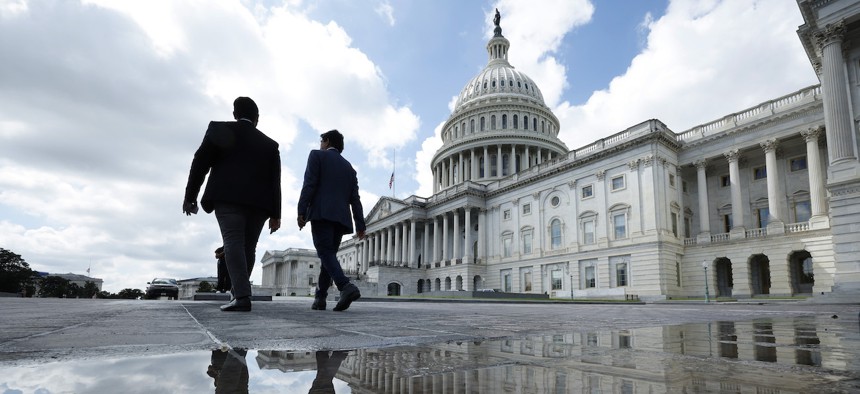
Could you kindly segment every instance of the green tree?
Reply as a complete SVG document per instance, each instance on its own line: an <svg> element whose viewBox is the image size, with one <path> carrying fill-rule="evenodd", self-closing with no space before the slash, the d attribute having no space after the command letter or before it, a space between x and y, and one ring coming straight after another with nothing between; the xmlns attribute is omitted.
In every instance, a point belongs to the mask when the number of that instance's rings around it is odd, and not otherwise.
<svg viewBox="0 0 860 394"><path fill-rule="evenodd" d="M53 276L49 275L41 279L40 283L39 294L41 297L56 298L60 298L67 297L72 285L69 280L58 276Z"/></svg>
<svg viewBox="0 0 860 394"><path fill-rule="evenodd" d="M0 247L0 292L5 292L18 293L27 288L32 287L36 274L29 266L27 262L19 255Z"/></svg>
<svg viewBox="0 0 860 394"><path fill-rule="evenodd" d="M197 292L202 293L211 293L215 292L215 290L211 284L207 281L202 281L199 285L197 291Z"/></svg>
<svg viewBox="0 0 860 394"><path fill-rule="evenodd" d="M79 294L81 298L92 298L93 296L98 294L99 290L97 286L94 282L90 281L86 281L84 287L80 289L80 293Z"/></svg>
<svg viewBox="0 0 860 394"><path fill-rule="evenodd" d="M117 298L117 296L107 291L101 290L103 291L99 291L97 295L98 298L106 299Z"/></svg>
<svg viewBox="0 0 860 394"><path fill-rule="evenodd" d="M117 297L123 299L132 299L143 298L144 294L143 290L137 289L126 288L117 293Z"/></svg>

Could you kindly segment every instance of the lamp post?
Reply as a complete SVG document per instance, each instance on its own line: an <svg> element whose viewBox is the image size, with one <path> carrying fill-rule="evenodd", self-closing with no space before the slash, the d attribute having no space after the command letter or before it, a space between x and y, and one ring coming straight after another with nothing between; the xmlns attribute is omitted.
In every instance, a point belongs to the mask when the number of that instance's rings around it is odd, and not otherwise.
<svg viewBox="0 0 860 394"><path fill-rule="evenodd" d="M708 263L707 261L703 261L702 266L704 270L705 292L705 297L706 303L709 303L709 296L708 277L708 273L707 275L708 267Z"/></svg>

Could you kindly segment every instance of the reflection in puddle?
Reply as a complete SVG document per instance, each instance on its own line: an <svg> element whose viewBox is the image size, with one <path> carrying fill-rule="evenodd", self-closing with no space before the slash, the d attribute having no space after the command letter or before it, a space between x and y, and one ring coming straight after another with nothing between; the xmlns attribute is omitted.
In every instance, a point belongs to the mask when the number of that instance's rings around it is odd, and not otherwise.
<svg viewBox="0 0 860 394"><path fill-rule="evenodd" d="M852 392L860 391L860 334L841 325L811 317L788 320L759 320L751 322L720 322L602 332L575 332L529 338L479 342L454 342L428 346L310 352L235 349L109 360L82 360L30 366L0 366L0 393L194 392L237 393L632 393L687 392L757 393Z"/></svg>

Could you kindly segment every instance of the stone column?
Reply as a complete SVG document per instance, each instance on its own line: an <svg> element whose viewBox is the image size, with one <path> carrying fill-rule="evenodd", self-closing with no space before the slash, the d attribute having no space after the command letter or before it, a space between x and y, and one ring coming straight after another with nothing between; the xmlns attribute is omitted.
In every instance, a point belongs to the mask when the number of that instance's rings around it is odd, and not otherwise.
<svg viewBox="0 0 860 394"><path fill-rule="evenodd" d="M709 207L708 196L706 171L707 161L703 159L693 163L697 169L698 197L698 205L700 229L697 238L697 243L709 243L710 241Z"/></svg>
<svg viewBox="0 0 860 394"><path fill-rule="evenodd" d="M525 148L525 158L524 156L525 165L523 169L527 169L531 167L529 152L530 154L530 149L528 145L526 145Z"/></svg>
<svg viewBox="0 0 860 394"><path fill-rule="evenodd" d="M411 269L416 267L415 259L416 239L416 223L413 219L410 223L409 243L408 250L408 265Z"/></svg>
<svg viewBox="0 0 860 394"><path fill-rule="evenodd" d="M483 172L484 176L482 178L487 179L490 175L490 168L489 159L490 157L488 153L488 146L484 145L483 166Z"/></svg>
<svg viewBox="0 0 860 394"><path fill-rule="evenodd" d="M677 202L679 206L679 214L677 219L678 221L677 225L678 227L678 238L682 240L686 238L685 229L686 221L684 204L683 191L683 183L681 167L680 166L676 166L675 176L676 180Z"/></svg>
<svg viewBox="0 0 860 394"><path fill-rule="evenodd" d="M476 155L474 149L470 149L470 162L469 160L470 166L470 173L469 180L472 181L472 180L477 178L476 173L477 169L476 164Z"/></svg>
<svg viewBox="0 0 860 394"><path fill-rule="evenodd" d="M511 153L509 157L509 174L514 174L516 171L516 146L512 144L511 149Z"/></svg>
<svg viewBox="0 0 860 394"><path fill-rule="evenodd" d="M386 255L389 262L393 261L395 259L393 243L394 242L393 231L391 227L386 229L386 233L387 245L386 244L387 251Z"/></svg>
<svg viewBox="0 0 860 394"><path fill-rule="evenodd" d="M450 258L447 239L448 240L449 233L448 216L447 212L443 214L443 230L441 235L442 243L442 260L449 260Z"/></svg>
<svg viewBox="0 0 860 394"><path fill-rule="evenodd" d="M814 35L821 52L821 84L825 117L825 127L827 138L831 178L831 183L836 178L841 178L841 173L831 167L847 162L856 162L855 144L851 122L847 76L845 72L845 61L843 53L843 41L846 31L844 22L840 22L826 26L823 30Z"/></svg>
<svg viewBox="0 0 860 394"><path fill-rule="evenodd" d="M487 234L486 223L486 209L481 208L479 212L478 221L478 249L476 258L483 261L486 265L486 238Z"/></svg>
<svg viewBox="0 0 860 394"><path fill-rule="evenodd" d="M785 230L782 211L782 201L783 197L780 188L779 171L776 156L778 141L774 139L764 141L760 144L766 155L766 175L768 194L768 205L769 215L767 229L767 234L784 234Z"/></svg>
<svg viewBox="0 0 860 394"><path fill-rule="evenodd" d="M438 190L438 175L437 166L433 166L432 168L433 178L433 192L434 194L439 191Z"/></svg>
<svg viewBox="0 0 860 394"><path fill-rule="evenodd" d="M736 148L723 154L729 163L729 168L732 205L732 218L733 226L730 232L730 239L745 238L744 218L739 167L739 152Z"/></svg>
<svg viewBox="0 0 860 394"><path fill-rule="evenodd" d="M460 184L463 183L465 176L466 172L464 168L464 162L463 153L459 151L458 156L459 162L457 168L457 175L456 177L458 182L456 183Z"/></svg>
<svg viewBox="0 0 860 394"><path fill-rule="evenodd" d="M815 128L810 128L805 131L800 132L806 143L808 173L810 188L810 195L811 213L810 224L813 229L826 228L830 227L828 215L825 206L825 188L823 176L823 169L818 144L819 136L823 130L822 126Z"/></svg>
<svg viewBox="0 0 860 394"><path fill-rule="evenodd" d="M432 262L430 250L430 242L429 238L430 232L430 223L427 219L424 222L424 232L423 241L424 241L423 248L423 262L425 265Z"/></svg>
<svg viewBox="0 0 860 394"><path fill-rule="evenodd" d="M497 168L496 177L500 179L503 175L503 171L502 146L498 144L497 149L497 165L496 170Z"/></svg>
<svg viewBox="0 0 860 394"><path fill-rule="evenodd" d="M440 247L439 242L439 228L438 217L433 216L433 256L432 263L440 261L439 250Z"/></svg>
<svg viewBox="0 0 860 394"><path fill-rule="evenodd" d="M471 226L471 207L465 206L464 210L465 212L465 229L464 252L464 263L469 264L473 263L472 262L471 254L472 256Z"/></svg>
<svg viewBox="0 0 860 394"><path fill-rule="evenodd" d="M394 256L393 260L398 263L403 262L402 255L401 242L402 238L401 235L401 231L402 223L395 223L394 228L394 246L393 250Z"/></svg>
<svg viewBox="0 0 860 394"><path fill-rule="evenodd" d="M447 160L447 164L448 168L447 172L448 176L448 179L446 183L446 186L450 187L450 186L454 185L454 168L453 157L449 156L446 160Z"/></svg>
<svg viewBox="0 0 860 394"><path fill-rule="evenodd" d="M452 237L453 251L452 260L461 258L460 251L460 230L459 209L455 209L453 212L453 230Z"/></svg>

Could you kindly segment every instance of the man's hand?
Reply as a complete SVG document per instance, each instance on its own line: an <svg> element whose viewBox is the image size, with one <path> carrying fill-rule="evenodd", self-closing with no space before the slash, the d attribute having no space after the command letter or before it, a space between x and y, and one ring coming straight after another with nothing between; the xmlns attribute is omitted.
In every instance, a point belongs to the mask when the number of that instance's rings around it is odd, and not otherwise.
<svg viewBox="0 0 860 394"><path fill-rule="evenodd" d="M197 214L198 210L198 206L196 201L191 201L185 200L183 203L183 213L185 213L188 217L192 214Z"/></svg>
<svg viewBox="0 0 860 394"><path fill-rule="evenodd" d="M297 218L297 222L299 230L302 230L304 226L305 226L307 222L304 217L303 215L298 215Z"/></svg>
<svg viewBox="0 0 860 394"><path fill-rule="evenodd" d="M278 218L270 218L269 220L269 224L270 234L274 233L276 231L280 228L280 219Z"/></svg>

